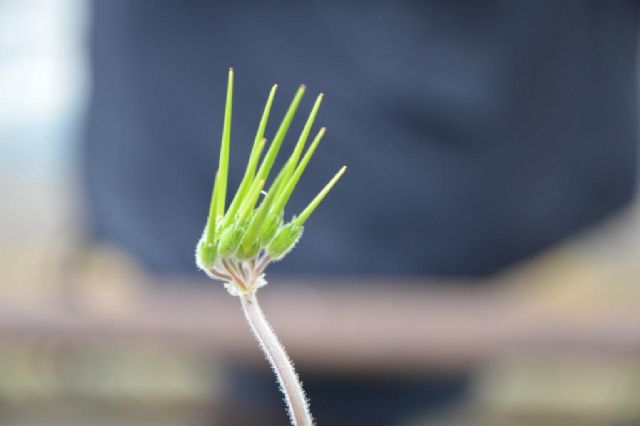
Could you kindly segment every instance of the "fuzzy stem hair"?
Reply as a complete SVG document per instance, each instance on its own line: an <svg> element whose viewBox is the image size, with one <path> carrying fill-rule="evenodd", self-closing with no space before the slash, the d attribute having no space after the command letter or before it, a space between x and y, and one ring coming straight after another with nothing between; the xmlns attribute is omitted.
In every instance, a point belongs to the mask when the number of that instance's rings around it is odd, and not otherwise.
<svg viewBox="0 0 640 426"><path fill-rule="evenodd" d="M290 419L293 426L313 426L313 421L306 396L292 362L267 320L258 302L255 291L242 296L241 301L245 316L264 354L274 371L285 399Z"/></svg>

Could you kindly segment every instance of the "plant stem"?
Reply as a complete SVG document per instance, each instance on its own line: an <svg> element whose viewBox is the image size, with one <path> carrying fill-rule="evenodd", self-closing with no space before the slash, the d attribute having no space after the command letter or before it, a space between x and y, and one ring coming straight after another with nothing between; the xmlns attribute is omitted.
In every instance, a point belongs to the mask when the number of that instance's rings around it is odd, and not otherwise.
<svg viewBox="0 0 640 426"><path fill-rule="evenodd" d="M284 348L273 331L258 303L255 291L241 297L242 306L246 318L260 346L276 375L286 402L292 426L312 426L313 422L306 397L299 379L292 362L287 355Z"/></svg>

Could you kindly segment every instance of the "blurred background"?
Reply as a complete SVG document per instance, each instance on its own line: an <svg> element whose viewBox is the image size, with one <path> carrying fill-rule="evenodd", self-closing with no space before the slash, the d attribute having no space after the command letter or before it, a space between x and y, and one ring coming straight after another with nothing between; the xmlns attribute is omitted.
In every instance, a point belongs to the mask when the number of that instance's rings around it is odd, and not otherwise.
<svg viewBox="0 0 640 426"><path fill-rule="evenodd" d="M205 222L221 131L227 68L236 68L230 186L237 185L270 84L280 84L267 135L269 139L299 83L309 87L291 131L298 132L317 92L327 94L316 125L329 131L304 177L289 212L298 212L343 163L350 171L309 221L304 238L288 258L268 269L269 286L261 291L264 309L297 365L319 425L583 426L640 425L640 209L636 200L638 149L638 3L634 1L343 2L339 1L257 2L82 0L0 0L0 365L0 424L5 425L287 425L278 388L242 317L238 301L194 269L193 251Z"/></svg>

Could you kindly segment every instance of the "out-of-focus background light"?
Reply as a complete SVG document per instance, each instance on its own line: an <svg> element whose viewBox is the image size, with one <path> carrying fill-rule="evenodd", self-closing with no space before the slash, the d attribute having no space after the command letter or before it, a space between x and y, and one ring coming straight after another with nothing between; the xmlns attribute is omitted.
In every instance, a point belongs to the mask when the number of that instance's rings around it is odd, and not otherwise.
<svg viewBox="0 0 640 426"><path fill-rule="evenodd" d="M79 0L41 0L13 1L0 2L0 150L0 195L3 201L0 206L0 235L3 270L2 288L6 296L36 293L31 286L47 285L39 282L42 275L57 263L68 249L70 242L77 239L80 218L77 200L77 160L78 140L87 92L85 30L87 22L87 4Z"/></svg>

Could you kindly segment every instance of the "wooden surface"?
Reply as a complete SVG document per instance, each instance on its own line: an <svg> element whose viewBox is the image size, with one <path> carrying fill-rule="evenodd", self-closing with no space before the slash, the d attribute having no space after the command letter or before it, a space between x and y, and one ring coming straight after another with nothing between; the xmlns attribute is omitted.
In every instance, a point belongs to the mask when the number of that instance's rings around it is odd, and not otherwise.
<svg viewBox="0 0 640 426"><path fill-rule="evenodd" d="M412 371L464 366L517 351L573 351L595 353L640 353L640 310L634 303L609 309L572 313L537 300L531 292L499 284L476 285L471 287L432 285L426 283L389 281L366 283L274 283L260 291L262 304L274 327L297 363L334 371L384 369ZM239 300L228 295L218 284L202 287L176 281L174 285L163 285L153 291L149 289L136 291L124 306L97 309L90 304L72 299L33 306L0 304L0 341L27 340L49 340L74 344L109 340L163 343L188 347L251 362L260 357L240 311Z"/></svg>

